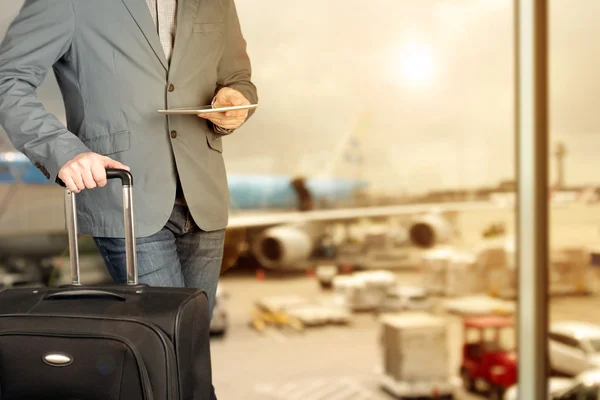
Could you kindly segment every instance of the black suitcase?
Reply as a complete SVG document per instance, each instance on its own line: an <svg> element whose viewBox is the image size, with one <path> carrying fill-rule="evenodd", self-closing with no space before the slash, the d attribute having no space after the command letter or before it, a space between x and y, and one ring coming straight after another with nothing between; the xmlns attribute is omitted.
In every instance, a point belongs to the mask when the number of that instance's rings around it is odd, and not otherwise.
<svg viewBox="0 0 600 400"><path fill-rule="evenodd" d="M151 287L138 284L133 217L132 176L125 170L107 170L108 178L121 178L123 188L127 251L128 285L82 286L79 281L79 268L75 203L75 195L66 189L66 216L69 235L73 284L57 288L14 288L0 292L0 400L29 399L96 400L210 400L212 391L209 332L210 321L207 295L203 290L183 288Z"/></svg>

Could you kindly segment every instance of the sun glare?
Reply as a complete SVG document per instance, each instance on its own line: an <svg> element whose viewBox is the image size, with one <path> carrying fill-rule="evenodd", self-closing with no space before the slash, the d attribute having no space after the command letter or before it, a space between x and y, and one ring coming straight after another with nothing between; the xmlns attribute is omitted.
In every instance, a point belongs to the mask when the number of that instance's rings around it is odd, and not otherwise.
<svg viewBox="0 0 600 400"><path fill-rule="evenodd" d="M421 86L429 84L433 78L434 70L434 58L432 49L424 43L410 43L403 47L398 57L398 80L403 83L407 83L411 86Z"/></svg>

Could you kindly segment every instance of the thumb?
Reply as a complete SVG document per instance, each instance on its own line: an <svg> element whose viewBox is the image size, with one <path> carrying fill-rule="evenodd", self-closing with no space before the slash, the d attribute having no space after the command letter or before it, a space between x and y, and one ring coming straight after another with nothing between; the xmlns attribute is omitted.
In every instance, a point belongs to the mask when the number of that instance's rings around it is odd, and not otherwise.
<svg viewBox="0 0 600 400"><path fill-rule="evenodd" d="M131 171L129 167L119 162L107 157L105 157L103 161L104 167L107 168L123 169L129 171Z"/></svg>
<svg viewBox="0 0 600 400"><path fill-rule="evenodd" d="M239 92L235 90L231 90L226 92L225 95L229 103L235 106L242 105L244 104L245 100L244 96Z"/></svg>

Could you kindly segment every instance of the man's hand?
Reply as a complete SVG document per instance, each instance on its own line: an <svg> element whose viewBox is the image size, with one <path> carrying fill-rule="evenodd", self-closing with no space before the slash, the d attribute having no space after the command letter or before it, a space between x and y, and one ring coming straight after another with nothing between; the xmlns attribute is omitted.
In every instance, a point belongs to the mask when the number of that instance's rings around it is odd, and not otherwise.
<svg viewBox="0 0 600 400"><path fill-rule="evenodd" d="M243 110L236 110L224 112L219 112L200 114L198 116L209 120L216 125L226 129L238 129L244 122L248 115L248 109ZM220 107L246 105L251 103L237 90L227 87L222 87L216 95L213 107L217 108Z"/></svg>
<svg viewBox="0 0 600 400"><path fill-rule="evenodd" d="M105 186L107 182L105 168L113 168L124 169L130 171L129 167L107 157L91 152L87 152L78 155L64 165L59 171L58 176L71 192L78 193L82 190Z"/></svg>

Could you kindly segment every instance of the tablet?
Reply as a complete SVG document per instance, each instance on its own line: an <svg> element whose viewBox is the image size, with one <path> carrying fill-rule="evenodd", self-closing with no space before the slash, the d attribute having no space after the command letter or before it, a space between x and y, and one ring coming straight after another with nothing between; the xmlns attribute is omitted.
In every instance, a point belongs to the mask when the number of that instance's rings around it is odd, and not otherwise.
<svg viewBox="0 0 600 400"><path fill-rule="evenodd" d="M210 105L192 107L176 108L164 110L158 110L159 113L166 114L199 114L215 112L223 112L237 110L257 108L258 104L247 104L249 105L231 106L214 108Z"/></svg>

